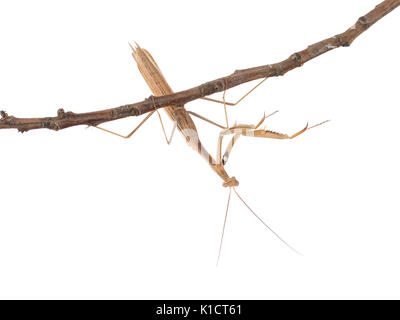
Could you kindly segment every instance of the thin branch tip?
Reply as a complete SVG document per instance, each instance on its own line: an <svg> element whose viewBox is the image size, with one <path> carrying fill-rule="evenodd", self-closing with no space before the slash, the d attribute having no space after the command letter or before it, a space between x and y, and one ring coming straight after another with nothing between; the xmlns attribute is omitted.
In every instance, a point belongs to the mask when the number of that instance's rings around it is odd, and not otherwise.
<svg viewBox="0 0 400 320"><path fill-rule="evenodd" d="M17 118L8 115L5 111L1 111L0 129L17 129L22 133L30 130L46 128L52 130L59 130L80 125L87 125L91 126L132 116L139 116L167 106L181 106L187 103L210 95L215 93L224 91L248 82L259 79L282 76L288 72L323 54L336 48L350 46L353 41L366 30L400 5L400 0L385 0L368 13L358 18L355 24L344 32L310 45L306 49L294 53L284 60L277 63L260 66L246 69L236 70L230 75L213 80L192 88L172 94L154 97L152 96L142 101L121 106L92 112L80 113L66 112L62 109L58 109L56 117L36 118ZM129 44L133 51L133 56L136 60L135 51L141 47L134 41L134 45Z"/></svg>

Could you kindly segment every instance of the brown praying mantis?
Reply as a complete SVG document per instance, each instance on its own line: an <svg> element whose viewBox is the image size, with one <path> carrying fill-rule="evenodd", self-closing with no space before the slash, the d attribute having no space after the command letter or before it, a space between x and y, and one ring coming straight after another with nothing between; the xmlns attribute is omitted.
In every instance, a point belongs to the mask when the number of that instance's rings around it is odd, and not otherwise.
<svg viewBox="0 0 400 320"><path fill-rule="evenodd" d="M229 187L229 193L219 249L218 260L219 261L225 229L230 200L232 190L250 211L275 235L292 250L297 251L286 242L274 231L252 210L234 188L240 184L234 176L229 176L224 167L227 162L234 145L240 136L245 136L278 139L292 139L310 129L320 125L326 121L310 127L307 124L303 129L292 135L284 134L260 128L266 119L276 113L276 111L267 116L264 114L260 121L256 125L236 124L230 127L228 119L227 106L234 106L238 104L247 96L263 83L267 79L263 79L235 103L230 103L225 101L226 89L223 94L222 101L205 97L202 99L223 104L224 108L226 124L227 125L223 126L194 112L186 110L184 106L167 106L164 109L169 117L174 123L170 138L168 138L160 113L156 108L152 111L126 136L98 126L94 127L123 138L130 138L156 111L167 143L170 144L176 128L182 133L188 145L198 152L208 163L213 171L223 180L223 187ZM149 52L136 44L136 48L131 45L132 50L132 55L136 62L139 70L154 95L157 96L167 95L173 93L171 88L165 79L160 69L154 59ZM191 115L216 126L222 129L219 135L217 149L216 160L211 156L200 141L197 129ZM222 144L224 136L232 136L225 151L222 155Z"/></svg>
<svg viewBox="0 0 400 320"><path fill-rule="evenodd" d="M0 111L0 129L16 128L21 132L45 128L53 130L59 130L78 125L86 125L95 127L123 138L130 138L156 111L166 140L169 145L176 130L180 131L187 143L205 159L210 167L223 181L223 186L229 188L229 193L219 249L218 260L220 256L232 190L250 211L273 233L290 248L295 250L281 238L252 210L238 193L236 189L239 183L237 179L226 172L225 167L235 143L241 136L277 139L292 139L325 122L310 127L306 125L303 129L292 135L283 134L260 128L266 119L277 112L274 112L267 116L263 116L257 124L239 124L229 125L227 108L238 104L264 82L267 78L281 76L315 58L337 48L350 46L354 40L379 20L399 6L400 0L384 0L368 13L358 18L355 24L343 32L310 45L305 49L294 53L284 60L277 63L239 70L228 76L209 81L199 86L175 93L171 89L157 64L149 52L137 45L131 47L133 51L133 56L143 77L153 93L152 97L143 101L114 108L92 112L80 113L66 112L60 108L55 117L32 118L19 118L9 115L4 111ZM184 104L197 99L201 99L223 104L226 124L221 125L196 113L185 109ZM194 122L191 115L218 127L222 130L219 135L216 154L215 158L205 149L200 139ZM146 113L147 115L132 132L125 136L97 126L108 121L112 121L130 116L138 116ZM225 101L226 90L257 79L262 80L235 103L230 103ZM174 124L170 137L168 139L158 108L163 107ZM221 152L224 136L232 137L227 146L225 152ZM219 92L223 92L222 100L211 99L207 96Z"/></svg>

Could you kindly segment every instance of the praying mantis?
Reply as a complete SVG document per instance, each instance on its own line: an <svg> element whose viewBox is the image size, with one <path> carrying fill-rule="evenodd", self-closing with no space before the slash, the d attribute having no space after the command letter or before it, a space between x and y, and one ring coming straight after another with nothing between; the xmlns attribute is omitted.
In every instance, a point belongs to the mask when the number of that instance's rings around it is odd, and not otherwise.
<svg viewBox="0 0 400 320"><path fill-rule="evenodd" d="M321 55L337 48L350 46L355 39L379 20L400 5L400 0L385 0L365 15L360 17L353 26L341 33L310 45L305 49L294 53L286 59L276 63L234 71L231 75L213 80L196 87L174 93L164 77L156 62L149 52L138 45L132 47L132 54L143 77L154 94L150 98L140 102L94 112L77 113L69 112L59 109L56 117L28 118L19 118L9 115L4 111L0 111L0 129L7 129L14 128L24 132L35 129L47 128L55 131L78 125L87 125L123 138L129 138L153 115L157 112L167 144L170 144L176 129L182 134L188 145L194 149L207 163L214 172L222 179L224 187L228 188L229 192L219 248L218 261L220 257L232 190L254 216L287 246L297 252L264 222L247 204L239 194L236 189L239 183L235 176L230 175L225 171L225 166L236 142L241 137L257 137L275 139L292 139L325 122L310 126L306 125L303 129L291 135L266 130L261 127L266 119L276 113L276 111L267 116L265 114L257 124L239 124L229 125L227 108L236 106L268 78L281 76L311 60ZM224 108L226 124L221 125L196 113L185 109L184 104L197 99L201 99L221 104ZM214 157L207 151L200 139L192 115L221 129L218 139L216 156ZM145 117L127 136L100 127L99 124L131 116L138 116L147 113ZM226 90L257 79L262 80L235 103L230 103L225 101ZM170 137L168 139L158 108L163 107L174 124ZM222 100L211 99L207 96L219 92L223 92ZM226 136L231 138L224 152L222 152L223 140Z"/></svg>
<svg viewBox="0 0 400 320"><path fill-rule="evenodd" d="M229 188L229 193L223 227L219 249L217 264L220 258L227 217L232 190L243 203L261 223L265 225L273 234L291 249L298 253L296 250L285 241L271 228L251 209L235 189L240 184L234 176L230 176L226 171L224 167L228 160L230 154L236 141L242 136L267 138L274 139L292 139L315 127L319 126L327 121L311 126L306 125L303 129L291 135L284 134L264 129L261 126L267 118L275 114L277 111L267 115L264 114L260 121L255 125L251 124L236 124L233 126L229 126L227 106L234 106L238 104L266 80L265 78L254 87L235 103L230 103L225 101L226 89L223 94L222 101L205 97L202 99L222 104L224 107L226 126L221 125L194 112L186 110L184 106L167 106L164 109L169 117L174 123L170 138L168 138L160 113L156 108L152 111L127 135L123 135L98 126L93 126L96 128L125 139L131 138L136 131L155 113L158 115L165 138L167 143L170 144L176 128L184 137L188 145L198 152L203 159L205 159L211 168L223 181L223 186ZM137 64L139 70L154 95L159 96L174 93L165 79L159 67L150 53L135 43L135 47L130 44L132 51L132 55ZM223 130L219 134L216 157L215 160L206 149L200 140L196 126L191 116L194 116L200 119L218 127ZM233 136L228 144L224 153L222 153L223 138L226 136Z"/></svg>

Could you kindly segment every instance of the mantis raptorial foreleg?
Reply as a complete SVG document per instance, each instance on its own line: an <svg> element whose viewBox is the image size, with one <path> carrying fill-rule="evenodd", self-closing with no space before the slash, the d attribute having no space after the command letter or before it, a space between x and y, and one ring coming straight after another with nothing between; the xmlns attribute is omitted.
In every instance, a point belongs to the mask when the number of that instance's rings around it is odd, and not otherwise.
<svg viewBox="0 0 400 320"><path fill-rule="evenodd" d="M264 114L262 118L257 125L236 125L233 127L225 130L220 133L218 148L217 153L217 159L218 163L222 163L224 166L227 161L230 153L235 143L242 133L240 132L232 132L232 130L241 129L246 129L253 130L258 128L262 125L265 120L278 112L278 110L268 115ZM228 145L223 157L221 159L221 152L223 135L233 134L235 134Z"/></svg>
<svg viewBox="0 0 400 320"><path fill-rule="evenodd" d="M227 163L230 154L236 141L238 140L240 136L246 136L267 138L276 139L292 139L300 135L306 131L321 125L329 121L329 120L324 121L310 127L309 128L308 124L301 130L292 135L289 135L267 130L261 129L256 130L263 122L266 117L265 117L256 125L258 126L244 125L236 126L225 130L220 133L218 144L217 160L224 165ZM222 141L224 136L231 134L235 134L234 135L227 147L223 157L221 157Z"/></svg>

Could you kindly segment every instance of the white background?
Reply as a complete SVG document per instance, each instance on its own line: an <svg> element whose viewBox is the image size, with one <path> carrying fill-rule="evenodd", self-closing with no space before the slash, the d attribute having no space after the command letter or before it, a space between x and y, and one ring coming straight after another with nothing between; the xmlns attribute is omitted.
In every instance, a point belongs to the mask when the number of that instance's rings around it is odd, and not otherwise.
<svg viewBox="0 0 400 320"><path fill-rule="evenodd" d="M168 298L257 298L400 298L400 207L398 193L400 177L399 129L400 12L398 8L358 38L351 47L334 50L281 77L270 79L238 106L230 109L230 122L257 123L264 112L281 111L267 122L269 129L291 134L302 128L308 120L312 124L328 119L333 121L294 140L285 141L242 138L235 148L226 169L240 181L239 192L266 222L305 256L297 256L265 229L237 199L233 196L220 265L215 267L228 191L204 161L177 134L169 147L165 142L158 119L154 116L128 141L92 128L76 127L58 132L39 130L22 134L14 130L0 130L0 298L121 298L125 299ZM61 106L67 111L87 112L143 100L151 94L131 57L128 41L136 41L151 52L174 90L183 90L241 69L280 61L310 44L344 31L377 4L379 0L339 1L185 1L0 1L0 108L18 117L53 116ZM204 101L187 104L188 108L220 122L224 120L222 106ZM214 155L219 129L195 120L203 142ZM128 133L140 119L130 118L105 125L121 133ZM227 100L234 101L251 87L253 83L227 91ZM171 128L168 118L164 117L167 128Z"/></svg>

